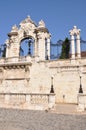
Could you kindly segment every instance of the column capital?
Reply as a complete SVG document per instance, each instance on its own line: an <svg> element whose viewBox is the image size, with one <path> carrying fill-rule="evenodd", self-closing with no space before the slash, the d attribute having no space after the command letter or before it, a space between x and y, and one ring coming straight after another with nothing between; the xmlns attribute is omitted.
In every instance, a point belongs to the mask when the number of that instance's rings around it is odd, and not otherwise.
<svg viewBox="0 0 86 130"><path fill-rule="evenodd" d="M72 30L69 31L70 35L80 35L80 31L82 31L76 27L78 26L74 26Z"/></svg>
<svg viewBox="0 0 86 130"><path fill-rule="evenodd" d="M76 39L79 40L80 40L80 35L78 35L80 34L76 35Z"/></svg>
<svg viewBox="0 0 86 130"><path fill-rule="evenodd" d="M74 40L74 35L69 35L71 36L71 40Z"/></svg>

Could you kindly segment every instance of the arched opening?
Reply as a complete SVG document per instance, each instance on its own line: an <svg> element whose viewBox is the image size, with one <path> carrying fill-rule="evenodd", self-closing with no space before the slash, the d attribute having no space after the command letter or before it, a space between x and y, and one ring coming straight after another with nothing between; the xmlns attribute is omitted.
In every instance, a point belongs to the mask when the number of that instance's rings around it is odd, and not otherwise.
<svg viewBox="0 0 86 130"><path fill-rule="evenodd" d="M0 47L0 57L6 57L6 49L7 45L5 44L1 44Z"/></svg>
<svg viewBox="0 0 86 130"><path fill-rule="evenodd" d="M20 45L20 49L19 54L21 56L28 56L26 55L34 56L34 39L31 37L27 37L29 38L25 38L21 41Z"/></svg>

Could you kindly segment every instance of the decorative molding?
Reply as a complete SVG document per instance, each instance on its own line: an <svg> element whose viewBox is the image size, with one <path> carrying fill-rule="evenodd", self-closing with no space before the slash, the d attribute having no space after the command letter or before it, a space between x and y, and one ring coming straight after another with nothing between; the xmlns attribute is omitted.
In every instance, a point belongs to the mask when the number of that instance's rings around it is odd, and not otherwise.
<svg viewBox="0 0 86 130"><path fill-rule="evenodd" d="M74 26L72 30L69 31L70 35L80 35L80 31L82 31L76 27L78 26Z"/></svg>
<svg viewBox="0 0 86 130"><path fill-rule="evenodd" d="M9 65L7 66L2 67L6 70L9 69L25 69L25 65Z"/></svg>
<svg viewBox="0 0 86 130"><path fill-rule="evenodd" d="M67 72L74 71L72 72L76 71L79 71L79 66L58 66L60 67L57 66L53 66L49 68L54 69L58 68L57 69L57 73L63 72Z"/></svg>

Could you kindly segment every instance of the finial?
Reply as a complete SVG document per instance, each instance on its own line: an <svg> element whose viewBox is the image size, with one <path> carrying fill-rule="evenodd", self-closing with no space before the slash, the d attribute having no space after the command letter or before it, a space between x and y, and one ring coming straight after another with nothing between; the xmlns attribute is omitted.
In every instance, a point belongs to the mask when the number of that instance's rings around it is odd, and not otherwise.
<svg viewBox="0 0 86 130"><path fill-rule="evenodd" d="M74 25L74 29L76 29L78 27Z"/></svg>
<svg viewBox="0 0 86 130"><path fill-rule="evenodd" d="M39 27L45 27L45 24L43 20L39 21Z"/></svg>
<svg viewBox="0 0 86 130"><path fill-rule="evenodd" d="M19 31L18 30L18 29L16 25L16 23L12 28L11 32Z"/></svg>

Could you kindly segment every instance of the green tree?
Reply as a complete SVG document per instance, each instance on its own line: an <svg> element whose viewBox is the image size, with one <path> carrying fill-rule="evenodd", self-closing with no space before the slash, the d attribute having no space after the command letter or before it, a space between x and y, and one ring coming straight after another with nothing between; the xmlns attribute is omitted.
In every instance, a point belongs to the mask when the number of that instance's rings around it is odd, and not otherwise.
<svg viewBox="0 0 86 130"><path fill-rule="evenodd" d="M68 59L69 57L70 47L70 43L68 38L67 38L63 41L62 48L60 59Z"/></svg>

